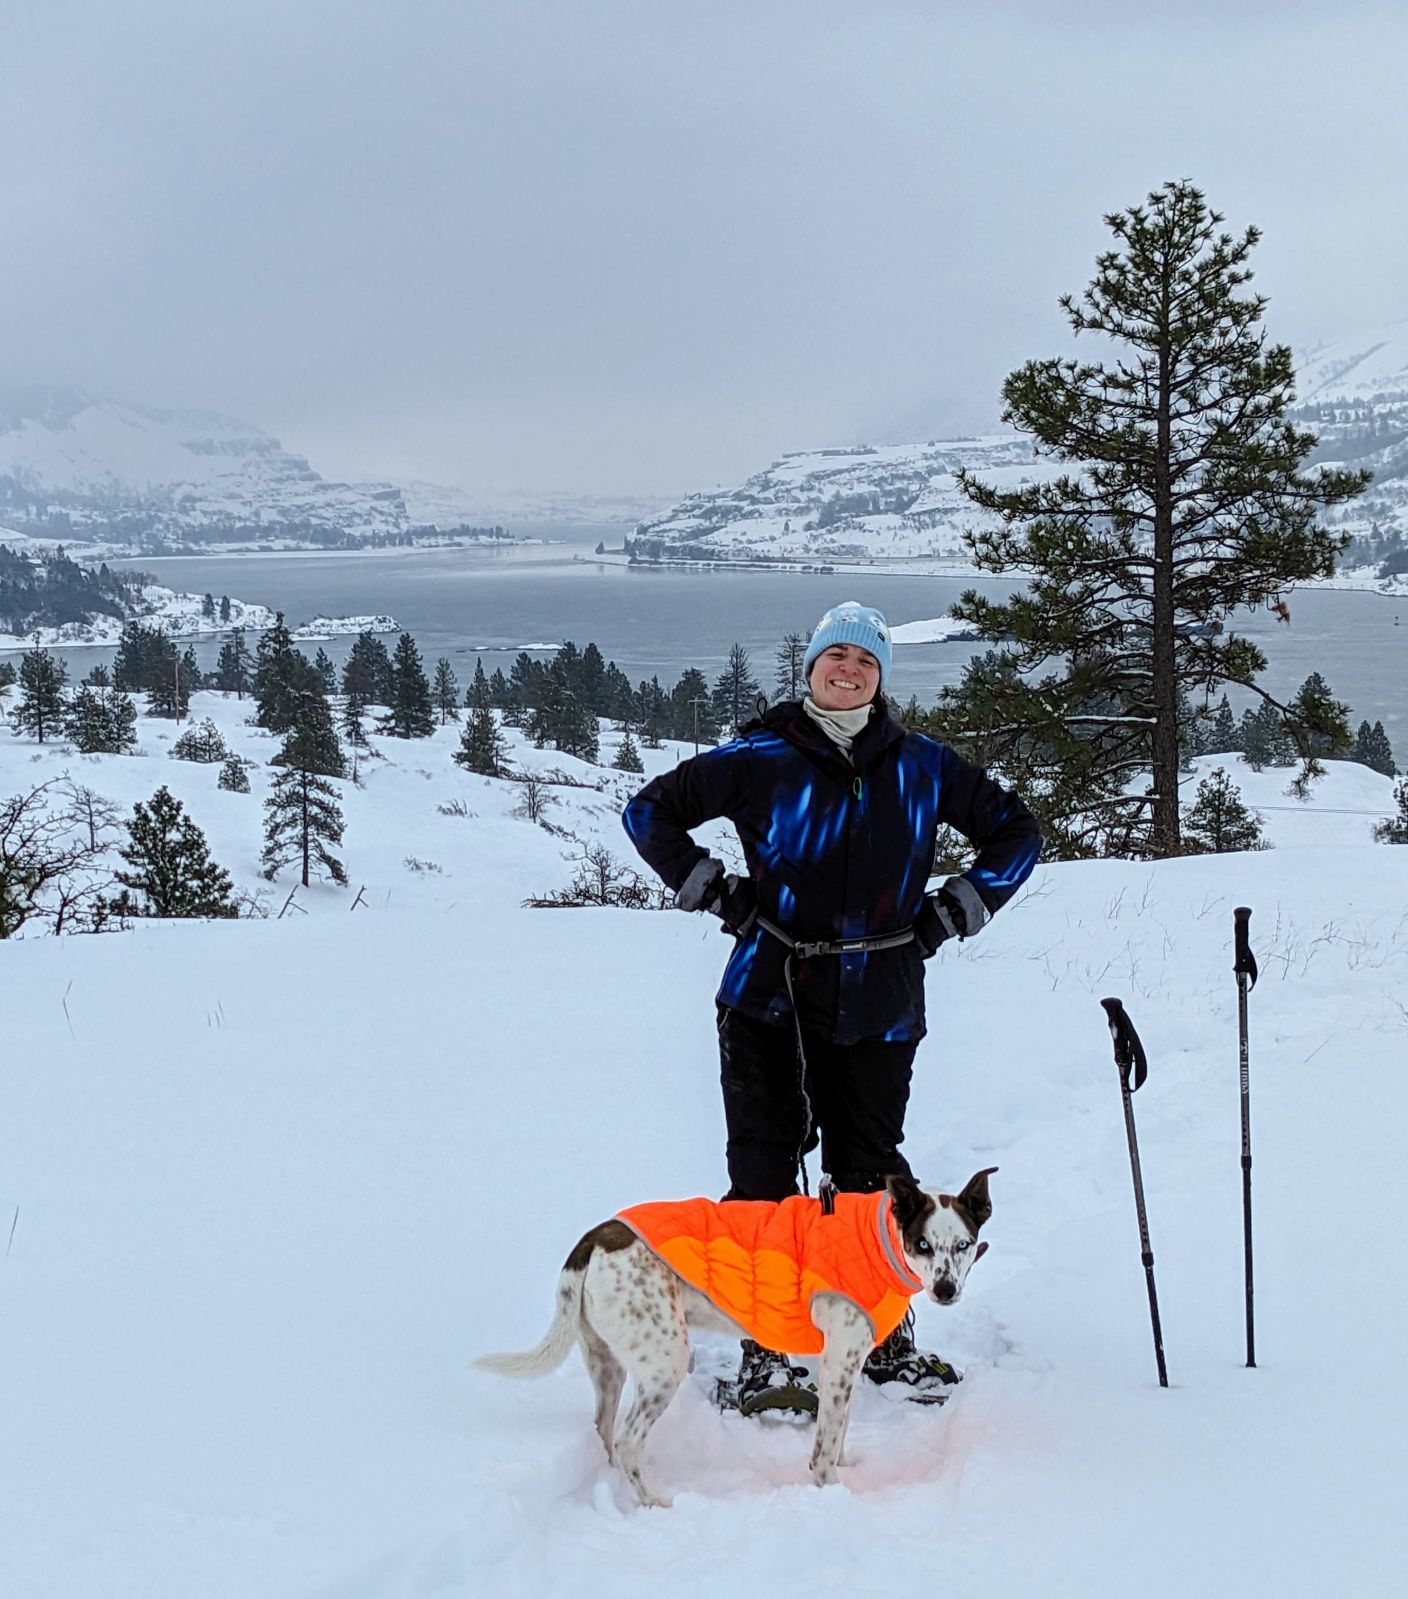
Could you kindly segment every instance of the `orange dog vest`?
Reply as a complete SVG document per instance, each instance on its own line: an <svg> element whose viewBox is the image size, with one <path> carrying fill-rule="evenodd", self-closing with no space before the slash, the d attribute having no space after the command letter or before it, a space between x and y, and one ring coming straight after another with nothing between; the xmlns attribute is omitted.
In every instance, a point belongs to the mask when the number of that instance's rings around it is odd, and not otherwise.
<svg viewBox="0 0 1408 1599"><path fill-rule="evenodd" d="M813 1296L836 1291L854 1300L872 1320L877 1345L897 1327L922 1283L905 1261L887 1193L837 1194L833 1213L825 1214L819 1200L795 1195L780 1202L688 1200L640 1204L617 1213L648 1247L765 1348L793 1354L820 1353L824 1340L809 1316Z"/></svg>

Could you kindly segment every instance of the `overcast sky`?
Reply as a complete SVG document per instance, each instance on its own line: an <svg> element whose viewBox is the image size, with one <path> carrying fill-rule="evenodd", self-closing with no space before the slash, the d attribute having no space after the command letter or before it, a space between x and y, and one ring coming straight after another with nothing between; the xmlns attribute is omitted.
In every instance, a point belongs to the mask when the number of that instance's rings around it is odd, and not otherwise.
<svg viewBox="0 0 1408 1599"><path fill-rule="evenodd" d="M90 0L0 0L0 382L62 382L148 401L223 409L273 431L327 475L417 477L476 488L672 494L737 481L789 449L992 426L1005 372L1062 342L1057 294L1082 288L1107 237L1100 218L1172 178L1192 178L1236 228L1255 220L1266 236L1254 260L1273 335L1300 346L1408 317L1408 226L1404 217L1408 5L1258 0L1048 0L854 0L460 0Z"/></svg>

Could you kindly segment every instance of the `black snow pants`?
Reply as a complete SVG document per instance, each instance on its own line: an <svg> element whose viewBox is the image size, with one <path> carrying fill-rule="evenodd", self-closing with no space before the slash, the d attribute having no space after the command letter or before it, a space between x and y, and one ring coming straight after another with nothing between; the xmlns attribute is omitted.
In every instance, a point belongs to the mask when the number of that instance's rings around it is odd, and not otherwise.
<svg viewBox="0 0 1408 1599"><path fill-rule="evenodd" d="M803 1031L813 1126L809 1149L821 1145L821 1166L841 1192L875 1192L890 1174L913 1175L900 1149L917 1041L868 1040L839 1046L824 1035ZM798 1192L798 1151L804 1115L795 1026L766 1023L719 1004L718 1028L730 1188L726 1199L779 1200Z"/></svg>

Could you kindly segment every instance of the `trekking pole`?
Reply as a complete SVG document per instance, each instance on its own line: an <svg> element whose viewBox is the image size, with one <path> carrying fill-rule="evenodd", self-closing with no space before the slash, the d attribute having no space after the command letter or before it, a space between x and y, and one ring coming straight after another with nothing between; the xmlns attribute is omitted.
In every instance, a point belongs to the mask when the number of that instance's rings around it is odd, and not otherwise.
<svg viewBox="0 0 1408 1599"><path fill-rule="evenodd" d="M1235 948L1234 970L1238 989L1239 1055L1241 1120L1244 1232L1246 1331L1246 1367L1255 1369L1251 1177L1252 1165L1250 1134L1248 1024L1247 999L1250 988L1255 986L1259 970L1249 944L1250 907L1239 907L1234 910Z"/></svg>
<svg viewBox="0 0 1408 1599"><path fill-rule="evenodd" d="M1154 1258L1150 1244L1131 1095L1144 1083L1147 1075L1147 1061L1141 1042L1120 1000L1108 997L1100 1002L1107 1014L1121 1086L1125 1122L1130 1156L1141 1245L1141 1257L1145 1272L1160 1387L1167 1388L1168 1384L1154 1274Z"/></svg>

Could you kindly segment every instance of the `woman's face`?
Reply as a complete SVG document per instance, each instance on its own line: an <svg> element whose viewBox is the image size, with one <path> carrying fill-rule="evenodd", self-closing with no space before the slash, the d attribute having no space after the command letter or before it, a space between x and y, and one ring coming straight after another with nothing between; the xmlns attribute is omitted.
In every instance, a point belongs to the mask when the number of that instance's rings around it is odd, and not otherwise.
<svg viewBox="0 0 1408 1599"><path fill-rule="evenodd" d="M880 665L870 653L853 644L839 644L826 648L813 664L808 682L812 698L822 710L853 710L869 704L878 692L880 681Z"/></svg>

